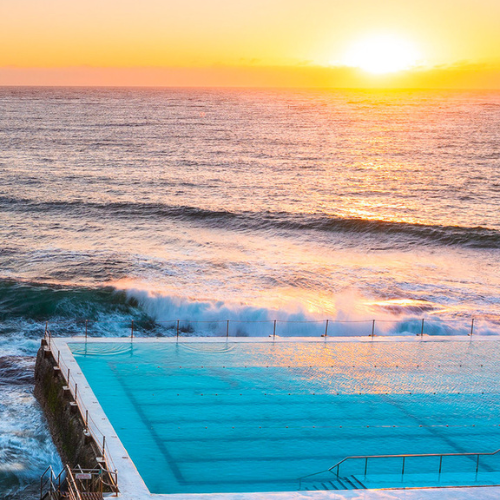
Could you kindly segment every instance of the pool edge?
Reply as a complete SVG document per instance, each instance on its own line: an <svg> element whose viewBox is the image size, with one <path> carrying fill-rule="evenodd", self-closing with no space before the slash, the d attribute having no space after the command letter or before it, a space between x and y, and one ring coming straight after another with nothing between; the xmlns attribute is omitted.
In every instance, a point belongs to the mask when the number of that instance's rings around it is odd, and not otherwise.
<svg viewBox="0 0 500 500"><path fill-rule="evenodd" d="M491 336L464 337L430 336L419 337L413 336L400 336L395 337L330 337L319 338L299 337L244 337L238 338L228 337L146 338L89 338L81 337L51 338L48 343L48 347L54 359L58 359L71 370L71 375L78 387L86 389L78 392L79 399L88 410L92 420L99 423L98 431L106 437L106 445L108 456L118 472L118 482L120 490L119 498L126 500L212 500L216 499L227 500L277 500L286 499L295 500L311 498L317 500L349 499L378 500L384 499L391 500L421 499L426 500L452 500L487 500L500 498L500 487L492 486L478 486L458 487L370 490L320 491L225 493L175 494L151 494L118 436L85 377L69 346L75 343L157 343L208 343L255 343L328 342L454 342L500 341L499 337Z"/></svg>

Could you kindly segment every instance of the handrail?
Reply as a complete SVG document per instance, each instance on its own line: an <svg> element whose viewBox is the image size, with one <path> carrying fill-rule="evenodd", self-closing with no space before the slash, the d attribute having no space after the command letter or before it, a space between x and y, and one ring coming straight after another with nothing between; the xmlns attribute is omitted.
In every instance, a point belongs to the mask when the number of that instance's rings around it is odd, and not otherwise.
<svg viewBox="0 0 500 500"><path fill-rule="evenodd" d="M43 499L45 494L43 489L48 485L48 493L50 493L50 500L53 500L54 498L53 494L60 492L61 484L61 477L66 471L64 467L57 476L51 465L49 465L42 474L40 478L40 499ZM45 478L46 474L48 476Z"/></svg>
<svg viewBox="0 0 500 500"><path fill-rule="evenodd" d="M401 458L403 462L402 465L402 475L405 475L405 462L406 458L419 458L440 457L438 473L441 474L443 457L456 456L476 456L476 473L479 468L479 456L491 456L500 453L500 448L492 452L473 452L439 453L417 454L404 454L382 455L370 455L348 456L341 460L331 467L327 469L298 478L299 488L303 480L321 474L329 472L334 474L333 470L336 469L336 476L339 477L340 473L340 466L345 462L349 460L365 460L364 475L366 476L367 473L368 459L380 459Z"/></svg>
<svg viewBox="0 0 500 500"><path fill-rule="evenodd" d="M206 324L214 324L225 325L224 334L221 329L220 336L229 337L229 324L269 324L269 332L273 332L273 337L277 335L277 325L288 325L315 324L318 329L317 335L323 337L330 337L329 328L334 325L367 324L366 334L359 332L359 336L367 335L372 338L381 334L376 329L376 324L382 324L397 323L397 320L379 319L341 319L335 318L294 320L290 319L268 319L256 320L234 319L214 319L210 320L200 319L178 319L154 320L155 326L170 325L170 330L176 331L176 338L188 333L182 329L187 325ZM88 327L92 325L121 324L130 328L130 336L133 340L135 332L142 327L135 320L125 321L101 321L78 318L73 320L59 321L51 321L50 325L62 326L66 327L71 324L82 325L85 339L89 336ZM485 319L481 317L471 317L469 325L461 319L446 319L447 323L453 322L459 324L456 336L473 336L478 329L475 319ZM429 330L428 324L434 321L427 317L415 318L408 332L422 338ZM49 321L45 321L45 335L50 343L52 333L49 328Z"/></svg>
<svg viewBox="0 0 500 500"><path fill-rule="evenodd" d="M44 489L47 484L49 484L49 488L51 489L52 488L54 473L52 467L49 465L45 470L41 476L40 479L40 499L42 499L44 495ZM48 477L46 479L45 476L49 473Z"/></svg>
<svg viewBox="0 0 500 500"><path fill-rule="evenodd" d="M80 492L76 484L76 482L70 468L67 464L66 468L67 478L67 483L69 491L74 495L74 499L77 500L82 500L82 498L80 494ZM70 498L72 498L71 495Z"/></svg>

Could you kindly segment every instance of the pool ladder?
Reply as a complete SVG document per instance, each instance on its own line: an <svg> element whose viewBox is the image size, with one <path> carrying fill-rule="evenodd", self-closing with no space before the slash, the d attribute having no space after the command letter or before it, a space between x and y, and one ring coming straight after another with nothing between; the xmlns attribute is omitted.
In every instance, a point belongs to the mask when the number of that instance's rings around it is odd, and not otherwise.
<svg viewBox="0 0 500 500"><path fill-rule="evenodd" d="M462 453L403 454L389 455L372 455L350 456L346 457L331 467L321 471L304 476L298 479L299 483L299 490L348 489L366 489L366 487L355 475L343 476L340 475L341 465L349 461L362 461L363 467L357 475L367 477L369 461L389 459L401 459L401 469L396 469L402 479L405 474L405 468L407 460L413 458L434 458L439 457L439 464L437 474L441 476L444 457L468 457L475 458L475 474L479 472L480 456L492 456L500 453L500 448L495 451L474 453L470 452ZM313 481L313 477L326 473L330 473L334 475L334 479L323 481ZM306 487L303 483L310 483Z"/></svg>

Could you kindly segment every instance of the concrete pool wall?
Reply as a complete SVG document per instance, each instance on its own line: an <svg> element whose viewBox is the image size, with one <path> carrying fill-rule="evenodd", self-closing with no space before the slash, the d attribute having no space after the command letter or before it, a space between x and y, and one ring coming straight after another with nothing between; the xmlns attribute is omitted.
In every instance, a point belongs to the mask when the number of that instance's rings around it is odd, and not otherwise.
<svg viewBox="0 0 500 500"><path fill-rule="evenodd" d="M83 415L88 410L91 418L90 426L97 441L105 439L106 456L110 463L110 467L117 468L121 499L141 499L145 498L178 500L182 498L199 499L217 498L254 500L264 498L274 499L288 498L292 499L305 498L327 499L336 498L402 498L500 498L500 488L494 487L403 490L394 490L316 491L312 492L296 491L255 493L173 494L167 495L150 493L87 381L70 348L71 344L87 342L84 337L75 338L52 338L48 346L56 365L58 360L61 367L61 376L66 378L67 370L70 370L70 380L64 380L72 391ZM450 337L427 337L422 338L414 337L404 337L346 338L332 337L316 339L306 338L278 338L274 339L264 338L186 338L179 340L172 338L134 338L133 342L138 344L159 343L262 343L328 343L337 342L341 343L352 342L368 343L389 342L450 342ZM131 344L132 338L117 339L103 338L105 339L87 339L88 344L96 345L101 343ZM471 342L471 338L453 337L454 342ZM489 338L476 337L472 342L489 342ZM39 383L44 386L44 378L39 376ZM53 415L48 414L49 419L54 419Z"/></svg>

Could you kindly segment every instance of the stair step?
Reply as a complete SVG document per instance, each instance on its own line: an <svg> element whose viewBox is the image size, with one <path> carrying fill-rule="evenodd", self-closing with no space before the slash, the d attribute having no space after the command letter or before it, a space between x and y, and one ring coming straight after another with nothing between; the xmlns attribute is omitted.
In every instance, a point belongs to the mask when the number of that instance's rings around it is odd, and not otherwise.
<svg viewBox="0 0 500 500"><path fill-rule="evenodd" d="M329 481L329 483L332 487L334 490L338 490L338 487L331 481Z"/></svg>
<svg viewBox="0 0 500 500"><path fill-rule="evenodd" d="M355 476L351 476L351 479L360 487L357 489L367 489L365 485L357 478Z"/></svg>
<svg viewBox="0 0 500 500"><path fill-rule="evenodd" d="M344 478L344 481L348 484L346 485L352 487L348 489L358 489L356 485L347 477Z"/></svg>
<svg viewBox="0 0 500 500"><path fill-rule="evenodd" d="M307 491L322 490L328 490L326 491L334 490L350 490L367 489L367 487L359 480L354 476L347 477L338 477L329 481L319 482L319 481L315 484L310 484L309 486L305 486L303 489Z"/></svg>

